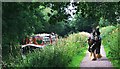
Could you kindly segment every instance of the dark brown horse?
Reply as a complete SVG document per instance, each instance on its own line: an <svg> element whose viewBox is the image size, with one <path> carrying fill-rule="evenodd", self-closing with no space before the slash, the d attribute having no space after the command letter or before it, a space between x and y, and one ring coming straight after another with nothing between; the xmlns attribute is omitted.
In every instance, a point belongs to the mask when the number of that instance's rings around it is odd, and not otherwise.
<svg viewBox="0 0 120 69"><path fill-rule="evenodd" d="M91 37L88 38L88 43L89 47L88 50L90 53L90 58L93 54L93 56L92 60L96 60L97 58L101 58L102 56L101 57L100 52L101 40L100 36L99 34L98 36L96 31L94 31L91 36ZM96 54L95 52L96 50Z"/></svg>

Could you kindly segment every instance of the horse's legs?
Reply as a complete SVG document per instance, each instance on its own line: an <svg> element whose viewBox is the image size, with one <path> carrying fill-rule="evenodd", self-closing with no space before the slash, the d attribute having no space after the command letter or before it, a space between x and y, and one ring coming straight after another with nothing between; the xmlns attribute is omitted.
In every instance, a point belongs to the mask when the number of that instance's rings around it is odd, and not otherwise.
<svg viewBox="0 0 120 69"><path fill-rule="evenodd" d="M98 41L96 45L96 54L100 54L100 51L101 41Z"/></svg>
<svg viewBox="0 0 120 69"><path fill-rule="evenodd" d="M96 60L97 59L95 50L93 51L91 51L90 54L90 59L92 60Z"/></svg>
<svg viewBox="0 0 120 69"><path fill-rule="evenodd" d="M91 42L89 40L88 42L89 48L88 46L89 55L90 59L92 56L92 52L90 46L91 48Z"/></svg>
<svg viewBox="0 0 120 69"><path fill-rule="evenodd" d="M96 59L96 54L93 52L91 52L92 57L91 55L91 60L96 60L97 58Z"/></svg>
<svg viewBox="0 0 120 69"><path fill-rule="evenodd" d="M95 53L96 49L96 43L92 48L92 52L91 50L92 54L91 52L92 56L91 60L96 60L97 59L96 56L96 51Z"/></svg>
<svg viewBox="0 0 120 69"><path fill-rule="evenodd" d="M90 57L92 57L92 52L90 52Z"/></svg>
<svg viewBox="0 0 120 69"><path fill-rule="evenodd" d="M93 41L94 40L89 40L91 41L88 41L89 46L88 51L90 52L90 56L91 60L96 60L96 56L95 52L94 52L96 48L95 45L93 46L92 47L91 49L91 45L93 45Z"/></svg>
<svg viewBox="0 0 120 69"><path fill-rule="evenodd" d="M96 56L97 58L101 58L102 57L100 53L101 41L100 41L97 46L96 51Z"/></svg>

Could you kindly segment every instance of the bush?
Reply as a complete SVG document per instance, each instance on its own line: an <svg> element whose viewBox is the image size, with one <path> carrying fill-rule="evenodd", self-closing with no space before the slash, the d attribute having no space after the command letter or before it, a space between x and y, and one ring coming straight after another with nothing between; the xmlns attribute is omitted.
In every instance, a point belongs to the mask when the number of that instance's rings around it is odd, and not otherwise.
<svg viewBox="0 0 120 69"><path fill-rule="evenodd" d="M101 35L103 38L110 34L116 27L114 26L105 26L107 27L103 27L100 29Z"/></svg>
<svg viewBox="0 0 120 69"><path fill-rule="evenodd" d="M41 49L35 49L34 52L30 53L26 55L26 59L23 59L20 57L12 59L14 61L16 62L7 62L7 66L10 67L66 67L70 64L71 64L72 61L74 56L79 55L81 55L83 51L84 50L85 50L87 44L86 41L87 36L79 33L75 34L75 33L70 35L66 38L60 38L57 43L57 44L47 46L40 50ZM84 57L83 55L82 59ZM80 63L79 60L78 62Z"/></svg>
<svg viewBox="0 0 120 69"><path fill-rule="evenodd" d="M106 53L106 54L108 58L112 63L115 67L119 67L120 61L120 51L119 53L120 48L118 42L118 28L113 26L107 26L109 27L105 27L101 29L105 31L101 31L105 36L103 39L103 43ZM105 34L103 33L106 32Z"/></svg>
<svg viewBox="0 0 120 69"><path fill-rule="evenodd" d="M99 22L99 26L102 27L104 27L110 25L110 22L106 19L105 19L102 17L101 17Z"/></svg>

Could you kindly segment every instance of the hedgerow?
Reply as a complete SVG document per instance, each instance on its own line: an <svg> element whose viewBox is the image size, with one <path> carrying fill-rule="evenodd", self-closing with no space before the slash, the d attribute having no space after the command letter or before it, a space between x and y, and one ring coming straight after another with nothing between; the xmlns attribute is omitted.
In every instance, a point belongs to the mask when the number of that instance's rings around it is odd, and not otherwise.
<svg viewBox="0 0 120 69"><path fill-rule="evenodd" d="M27 54L25 59L24 59L20 56L15 55L18 57L10 57L11 61L14 61L12 62L4 62L6 63L6 67L68 67L69 64L69 67L72 67L76 65L71 66L72 63L74 58L76 58L74 57L80 55L83 57L79 58L80 59L84 58L83 53L86 49L87 42L86 41L87 37L88 36L80 33L75 34L75 33L70 35L66 38L60 38L56 44L50 45L47 46L42 49L35 49L34 52L29 53ZM78 66L80 64L80 60L77 63ZM78 58L76 59L78 60Z"/></svg>
<svg viewBox="0 0 120 69"><path fill-rule="evenodd" d="M106 53L106 55L111 62L112 62L113 66L118 67L120 66L119 63L120 65L120 50L119 52L120 49L118 39L119 35L118 37L119 31L118 33L119 30L117 26L109 26L105 27L100 30L102 30L101 33L102 31L102 36L104 36L106 37L103 37L103 41L102 42L104 43L102 43L104 46ZM103 35L103 34L104 34L105 35Z"/></svg>

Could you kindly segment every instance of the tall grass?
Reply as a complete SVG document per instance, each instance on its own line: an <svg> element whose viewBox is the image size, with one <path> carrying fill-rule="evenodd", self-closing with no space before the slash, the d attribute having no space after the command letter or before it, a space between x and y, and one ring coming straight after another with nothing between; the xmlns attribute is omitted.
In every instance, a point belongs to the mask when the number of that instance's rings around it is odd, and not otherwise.
<svg viewBox="0 0 120 69"><path fill-rule="evenodd" d="M102 27L100 30L101 34L103 38L105 37L113 31L116 27L114 26L105 26L107 27Z"/></svg>
<svg viewBox="0 0 120 69"><path fill-rule="evenodd" d="M120 48L120 47L118 43L118 36L119 38L118 34L119 32L117 31L119 31L118 27L112 26L109 26L105 27L100 30L102 30L101 33L102 31L102 36L105 36L103 39L103 43L102 43L104 46L106 53L107 56L110 61L112 62L113 66L118 67L120 67L120 50L119 52ZM103 34L104 34L105 35L103 35Z"/></svg>
<svg viewBox="0 0 120 69"><path fill-rule="evenodd" d="M79 65L81 61L85 55L86 48L87 44L86 39L87 39L87 35L88 33L83 32L81 33L71 34L66 38L60 38L56 44L47 46L45 48L41 49L35 49L34 52L32 52L26 55L26 59L24 59L20 56L15 55L18 57L14 58L16 57L10 57L12 62L9 61L7 62L8 59L6 59L6 63L5 61L7 67L79 67Z"/></svg>

